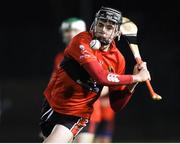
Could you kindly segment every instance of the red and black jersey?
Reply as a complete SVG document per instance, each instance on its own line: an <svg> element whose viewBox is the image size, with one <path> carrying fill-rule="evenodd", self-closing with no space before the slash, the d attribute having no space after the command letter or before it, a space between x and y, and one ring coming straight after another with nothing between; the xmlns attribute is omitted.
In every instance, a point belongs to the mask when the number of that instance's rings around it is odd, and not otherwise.
<svg viewBox="0 0 180 144"><path fill-rule="evenodd" d="M98 62L104 70L110 71L120 75L124 74L125 68L125 60L123 56L116 47L115 42L111 43L109 51L105 52L104 51L96 50L91 49L90 45L89 45L93 37L91 33L87 32L82 32L74 37L70 43L65 50L64 55L65 58L61 64L61 66L54 70L50 80L48 86L44 92L44 94L50 105L55 111L62 114L71 115L77 116L85 118L89 118L93 110L93 106L94 102L98 99L99 95L99 90L101 90L102 86L97 84L84 69L83 66L84 65L91 62ZM118 90L122 90L126 87L123 85L117 86L110 86L110 91Z"/></svg>

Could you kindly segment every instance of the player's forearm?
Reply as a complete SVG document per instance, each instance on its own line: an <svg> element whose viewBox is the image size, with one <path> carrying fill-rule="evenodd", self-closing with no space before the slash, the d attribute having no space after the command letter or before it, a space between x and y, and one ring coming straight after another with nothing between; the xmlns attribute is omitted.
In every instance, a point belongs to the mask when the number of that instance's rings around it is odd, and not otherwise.
<svg viewBox="0 0 180 144"><path fill-rule="evenodd" d="M110 86L124 84L132 84L133 82L133 76L131 75L120 75L113 73L111 73L105 70L100 66L98 62L94 61L94 62L87 63L83 65L83 66L92 78L97 81L97 83L104 85Z"/></svg>

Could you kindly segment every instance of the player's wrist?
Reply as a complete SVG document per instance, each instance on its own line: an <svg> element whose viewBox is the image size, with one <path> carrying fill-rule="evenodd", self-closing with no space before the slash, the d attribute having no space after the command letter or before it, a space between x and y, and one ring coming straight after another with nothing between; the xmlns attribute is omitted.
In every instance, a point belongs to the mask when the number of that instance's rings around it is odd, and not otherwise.
<svg viewBox="0 0 180 144"><path fill-rule="evenodd" d="M136 83L141 81L139 75L137 73L136 75L132 75L133 83Z"/></svg>

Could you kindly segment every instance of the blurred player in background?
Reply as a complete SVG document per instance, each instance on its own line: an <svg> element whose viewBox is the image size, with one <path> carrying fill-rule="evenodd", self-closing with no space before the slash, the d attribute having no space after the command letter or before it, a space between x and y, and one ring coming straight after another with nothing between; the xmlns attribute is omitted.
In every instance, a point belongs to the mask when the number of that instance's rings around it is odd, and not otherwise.
<svg viewBox="0 0 180 144"><path fill-rule="evenodd" d="M105 95L100 97L100 102L101 106L100 104L101 114L101 120L97 128L96 129L95 137L93 142L100 143L110 143L112 142L112 138L114 130L115 118L115 114L111 107L110 106L109 97L106 93Z"/></svg>
<svg viewBox="0 0 180 144"><path fill-rule="evenodd" d="M65 47L67 46L70 41L73 37L81 32L86 31L86 26L85 22L81 19L75 17L71 17L71 18L66 19L62 22L60 27L59 28L59 33L62 37L62 40L65 45ZM63 59L64 55L64 48L61 48L61 51L56 55L55 60L54 66L57 68L58 68L60 64Z"/></svg>
<svg viewBox="0 0 180 144"><path fill-rule="evenodd" d="M112 136L114 128L114 120L115 114L110 105L109 100L108 94L109 90L108 87L104 86L99 98L94 104L94 110L91 116L89 124L84 128L80 134L76 137L75 142L82 143L94 143L92 142L99 143L108 143L112 142Z"/></svg>
<svg viewBox="0 0 180 144"><path fill-rule="evenodd" d="M73 37L81 32L86 31L86 23L82 19L75 17L71 17L69 18L68 18L63 21L62 22L60 26L59 27L58 32L60 36L61 34L62 39L61 40L65 46L65 47L61 47L58 51L59 51L56 55L54 61L53 67L53 71L51 77L54 75L54 71L55 71L59 68L60 64L62 61L64 57L64 50L65 48L68 44ZM42 133L40 133L40 137L44 139L44 137Z"/></svg>

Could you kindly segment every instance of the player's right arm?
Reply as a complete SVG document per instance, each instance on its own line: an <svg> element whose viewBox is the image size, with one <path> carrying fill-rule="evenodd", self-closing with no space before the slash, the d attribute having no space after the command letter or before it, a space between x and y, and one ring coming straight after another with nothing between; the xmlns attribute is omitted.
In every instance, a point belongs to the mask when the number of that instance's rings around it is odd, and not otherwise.
<svg viewBox="0 0 180 144"><path fill-rule="evenodd" d="M114 73L109 72L103 69L99 63L98 61L91 61L93 62L86 63L83 65L84 69L88 72L90 76L100 84L109 86L116 85L132 84L133 83L145 81L145 80L150 79L150 76L145 64L146 63L142 63L141 66L142 66L138 73L133 75L121 75Z"/></svg>
<svg viewBox="0 0 180 144"><path fill-rule="evenodd" d="M89 74L97 83L102 85L109 86L118 85L131 84L135 82L138 82L143 81L148 79L148 77L142 77L144 79L141 79L141 74L146 76L146 72L143 68L138 74L134 75L121 75L114 73L109 72L102 67L99 63L96 56L94 55L93 51L90 47L89 44L92 39L90 35L87 34L89 33L82 33L74 37L65 51L65 55L71 57L81 65Z"/></svg>

